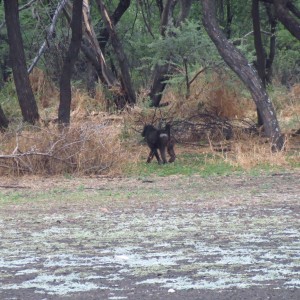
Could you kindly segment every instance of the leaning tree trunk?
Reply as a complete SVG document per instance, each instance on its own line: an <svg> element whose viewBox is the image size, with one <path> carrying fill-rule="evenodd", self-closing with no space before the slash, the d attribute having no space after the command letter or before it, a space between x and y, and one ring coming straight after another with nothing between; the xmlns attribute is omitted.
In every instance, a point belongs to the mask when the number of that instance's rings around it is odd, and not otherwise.
<svg viewBox="0 0 300 300"><path fill-rule="evenodd" d="M154 71L151 89L150 88L149 96L151 100L151 106L158 107L159 107L161 99L162 99L162 94L167 84L167 80L169 79L170 75L170 66L169 64L165 64L163 65L156 65Z"/></svg>
<svg viewBox="0 0 300 300"><path fill-rule="evenodd" d="M61 125L68 125L70 122L71 96L71 78L74 67L75 62L77 58L80 48L82 36L82 8L83 0L74 0L73 5L71 25L72 33L71 42L67 53L65 58L61 76L60 81L60 100L58 112L58 120Z"/></svg>
<svg viewBox="0 0 300 300"><path fill-rule="evenodd" d="M97 0L102 17L110 37L111 43L117 58L120 67L121 75L122 87L124 88L125 96L127 101L130 105L134 105L136 102L136 98L135 91L132 84L130 72L129 63L125 53L122 45L118 37L116 32L115 27L102 0Z"/></svg>
<svg viewBox="0 0 300 300"><path fill-rule="evenodd" d="M171 65L172 61L171 55L169 59L170 62L163 65L156 65L154 69L152 85L150 89L149 96L150 97L152 106L159 107L162 96L167 83L166 82L172 74L172 69ZM173 25L177 27L186 19L189 14L192 3L192 0L181 0L180 2L181 8L178 19L174 22L172 19L173 11L177 2L178 1L172 0L167 0L161 15L161 34L163 37L167 34L167 30L168 26Z"/></svg>
<svg viewBox="0 0 300 300"><path fill-rule="evenodd" d="M33 124L39 119L38 109L33 93L30 83L27 71L26 61L22 38L19 20L18 5L18 0L5 0L4 3L6 24L9 44L9 49L12 68L18 99L24 121Z"/></svg>
<svg viewBox="0 0 300 300"><path fill-rule="evenodd" d="M250 91L254 101L261 114L265 128L265 134L270 138L273 150L281 150L284 145L284 139L281 133L274 108L262 83L256 71L249 63L245 57L226 39L217 22L215 12L215 0L202 0L203 12L203 23L206 30L211 39L214 43L218 51L224 60L233 71L235 72Z"/></svg>
<svg viewBox="0 0 300 300"><path fill-rule="evenodd" d="M276 10L276 16L279 20L285 27L293 35L299 40L300 40L300 24L293 14L290 13L291 9L293 9L293 7L291 7L292 3L291 1L283 0L274 0L275 12ZM286 7L289 6L288 8Z"/></svg>
<svg viewBox="0 0 300 300"><path fill-rule="evenodd" d="M116 26L119 21L123 15L127 10L130 6L131 2L131 0L119 0L119 4L118 5L114 11L111 16L111 20L113 25ZM110 36L109 29L108 31L107 27L105 27L101 29L99 36L99 44L103 53L105 52L105 48ZM98 7L100 7L99 5L98 3Z"/></svg>

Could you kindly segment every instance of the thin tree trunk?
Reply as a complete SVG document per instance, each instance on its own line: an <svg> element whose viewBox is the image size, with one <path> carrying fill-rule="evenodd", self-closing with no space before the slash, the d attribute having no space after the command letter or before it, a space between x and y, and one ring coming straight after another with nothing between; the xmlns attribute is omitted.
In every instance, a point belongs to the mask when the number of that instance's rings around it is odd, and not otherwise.
<svg viewBox="0 0 300 300"><path fill-rule="evenodd" d="M5 115L1 106L0 107L0 130L2 131L6 129L8 127L9 123L9 122Z"/></svg>
<svg viewBox="0 0 300 300"><path fill-rule="evenodd" d="M167 64L161 65L156 65L154 69L152 84L149 94L151 101L152 106L159 107L163 94L163 92L166 86L166 80L168 80L172 74L171 63L165 63ZM189 13L192 4L192 0L180 0L180 11L178 20L174 21L172 17L176 2L175 0L168 0L165 5L161 17L161 34L163 37L166 35L168 26L170 26L170 24L178 26L186 19ZM172 56L169 59L170 62L172 61Z"/></svg>
<svg viewBox="0 0 300 300"><path fill-rule="evenodd" d="M233 16L232 9L231 0L226 0L226 24L225 28L226 36L229 40L231 37L231 27Z"/></svg>
<svg viewBox="0 0 300 300"><path fill-rule="evenodd" d="M166 82L169 78L170 69L170 65L171 64L167 63L163 65L156 65L154 69L152 85L149 94L151 101L151 106L158 107L162 98L163 92L166 86ZM161 16L160 32L163 37L165 37L167 28L172 22L171 18L175 4L176 4L176 0L167 0L164 6Z"/></svg>
<svg viewBox="0 0 300 300"><path fill-rule="evenodd" d="M21 109L23 120L28 123L33 124L39 119L38 108L34 96L30 83L27 71L26 61L22 38L19 20L18 5L18 0L5 0L4 2L6 25L7 23L7 31L9 43L9 48L10 56L16 89L19 102Z"/></svg>
<svg viewBox="0 0 300 300"><path fill-rule="evenodd" d="M111 20L114 26L117 24L123 15L129 7L131 2L131 0L120 0L118 5L115 10L111 16ZM99 36L99 44L101 48L102 52L106 51L105 50L106 45L109 39L110 35L108 30L106 26L105 28L102 29Z"/></svg>
<svg viewBox="0 0 300 300"><path fill-rule="evenodd" d="M265 8L267 13L270 26L270 32L271 34L269 48L269 54L266 63L266 83L271 84L272 80L272 68L275 56L276 48L276 34L277 20L275 16L274 11L271 6L270 4L265 3Z"/></svg>
<svg viewBox="0 0 300 300"><path fill-rule="evenodd" d="M166 64L162 65L156 65L154 71L151 89L150 88L149 96L151 100L151 106L158 107L159 107L163 94L163 92L167 84L167 80L169 79L170 75L169 68L170 70L170 66L169 64Z"/></svg>
<svg viewBox="0 0 300 300"><path fill-rule="evenodd" d="M112 72L109 68L106 62L103 51L101 49L97 40L97 38L92 25L90 14L90 8L88 0L83 0L83 17L85 29L85 38L83 39L82 48L83 52L86 56L93 64L98 73L100 79L104 84L106 86L111 87L117 85L117 80Z"/></svg>
<svg viewBox="0 0 300 300"><path fill-rule="evenodd" d="M261 34L260 18L259 7L259 0L252 0L252 20L253 26L254 42L256 53L256 68L259 76L262 81L264 88L265 86L266 67L265 69L266 62L266 56L262 41Z"/></svg>
<svg viewBox="0 0 300 300"><path fill-rule="evenodd" d="M82 8L83 0L74 0L73 5L71 25L72 33L71 42L67 54L65 58L62 72L60 80L60 100L58 112L58 120L61 125L68 125L70 122L71 96L71 78L74 67L75 62L77 58L80 48L82 36Z"/></svg>
<svg viewBox="0 0 300 300"><path fill-rule="evenodd" d="M113 47L118 60L119 65L122 76L122 85L124 89L126 99L128 103L132 105L136 103L136 97L134 89L132 84L131 79L128 60L124 51L121 43L118 37L113 23L104 4L101 0L97 0L97 3L101 12L102 17L110 36L112 47Z"/></svg>
<svg viewBox="0 0 300 300"><path fill-rule="evenodd" d="M262 41L261 34L260 18L259 7L259 0L252 0L252 20L253 26L254 42L256 53L256 63L255 65L259 76L262 82L264 89L266 86L266 56ZM259 126L263 126L263 122L262 117L259 110L257 108L257 125Z"/></svg>
<svg viewBox="0 0 300 300"><path fill-rule="evenodd" d="M284 145L284 139L281 133L274 108L270 99L257 73L244 56L226 39L217 22L215 12L215 0L202 0L203 12L203 24L208 34L216 46L217 50L228 65L239 77L249 90L251 93L254 101L261 114L265 128L265 134L270 138L273 150L281 150Z"/></svg>
<svg viewBox="0 0 300 300"><path fill-rule="evenodd" d="M163 0L156 0L156 4L159 10L160 16L162 15L164 7L163 2Z"/></svg>

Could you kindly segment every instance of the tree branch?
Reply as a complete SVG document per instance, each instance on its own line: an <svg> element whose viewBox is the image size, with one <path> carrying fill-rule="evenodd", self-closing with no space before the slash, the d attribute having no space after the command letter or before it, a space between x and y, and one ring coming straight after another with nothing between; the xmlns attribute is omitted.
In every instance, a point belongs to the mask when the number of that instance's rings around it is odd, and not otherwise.
<svg viewBox="0 0 300 300"><path fill-rule="evenodd" d="M50 25L46 39L43 43L39 50L37 55L36 56L33 60L30 66L27 71L29 72L27 73L31 73L31 72L36 64L37 64L40 58L43 54L49 47L49 45L53 38L53 35L55 30L55 26L57 22L59 16L66 3L69 0L61 0L58 5L54 14L51 25Z"/></svg>
<svg viewBox="0 0 300 300"><path fill-rule="evenodd" d="M30 1L19 8L18 10L21 11L25 9L30 7L31 5L32 4L36 1L38 0L32 0ZM0 24L0 31L1 31L3 27L4 27L6 23L5 20Z"/></svg>

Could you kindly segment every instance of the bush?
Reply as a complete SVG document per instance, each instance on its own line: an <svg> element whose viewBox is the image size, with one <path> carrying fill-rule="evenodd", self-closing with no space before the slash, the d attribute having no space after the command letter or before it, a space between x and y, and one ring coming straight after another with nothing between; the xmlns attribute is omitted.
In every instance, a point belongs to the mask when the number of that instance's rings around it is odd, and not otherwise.
<svg viewBox="0 0 300 300"><path fill-rule="evenodd" d="M107 174L119 172L122 160L122 154L119 136L121 130L120 127L113 126L107 123L96 124L91 122L87 122L77 125L75 124L60 132L57 128L48 128L28 127L11 131L1 136L0 143L0 175L11 175L34 174L48 175L73 173L78 174Z"/></svg>

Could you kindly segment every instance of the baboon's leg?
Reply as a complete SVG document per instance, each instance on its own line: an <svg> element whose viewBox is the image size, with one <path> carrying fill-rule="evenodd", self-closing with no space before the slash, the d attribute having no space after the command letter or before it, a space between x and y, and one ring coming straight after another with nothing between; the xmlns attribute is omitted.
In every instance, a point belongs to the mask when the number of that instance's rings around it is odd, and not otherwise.
<svg viewBox="0 0 300 300"><path fill-rule="evenodd" d="M161 160L159 155L157 149L155 149L155 148L151 150L148 157L147 162L148 163L150 163L152 160L154 156L155 156L159 164L161 163Z"/></svg>
<svg viewBox="0 0 300 300"><path fill-rule="evenodd" d="M147 159L147 163L150 163L152 160L154 156L154 152L151 150L149 154Z"/></svg>
<svg viewBox="0 0 300 300"><path fill-rule="evenodd" d="M165 146L161 146L160 148L160 152L161 154L162 160L164 164L167 163L166 154L166 147Z"/></svg>
<svg viewBox="0 0 300 300"><path fill-rule="evenodd" d="M168 153L170 156L169 163L171 163L175 161L176 157L175 150L174 152L174 147L173 143L169 143L167 149Z"/></svg>
<svg viewBox="0 0 300 300"><path fill-rule="evenodd" d="M167 164L166 153L166 148L168 143L169 137L167 133L163 132L161 134L160 132L159 138L159 142L160 146L159 148L164 165L166 162Z"/></svg>
<svg viewBox="0 0 300 300"><path fill-rule="evenodd" d="M158 162L158 164L161 164L161 160L159 155L157 149L154 149L154 154Z"/></svg>

